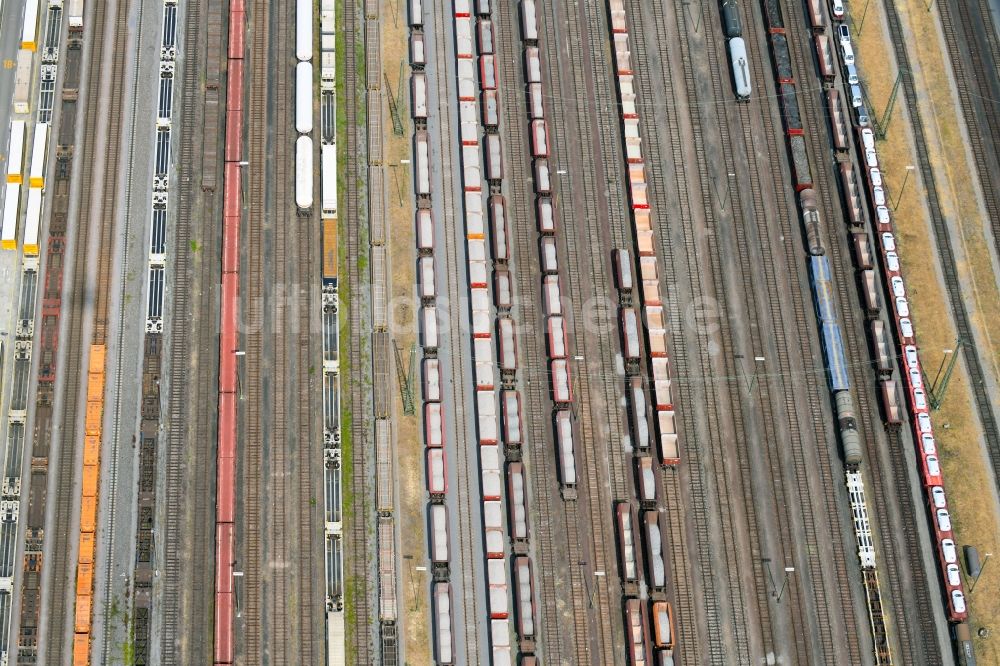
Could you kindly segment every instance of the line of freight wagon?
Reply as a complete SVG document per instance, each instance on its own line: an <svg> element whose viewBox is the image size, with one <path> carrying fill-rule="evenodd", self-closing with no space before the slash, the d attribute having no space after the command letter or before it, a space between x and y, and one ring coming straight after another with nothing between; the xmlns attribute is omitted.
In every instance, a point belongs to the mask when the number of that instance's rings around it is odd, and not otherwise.
<svg viewBox="0 0 1000 666"><path fill-rule="evenodd" d="M501 181L504 175L499 129L502 100L499 90L497 43L499 35L488 12L480 18L477 31L480 56L479 70L482 99L481 123L486 130L484 148L490 192L488 206L494 263L494 292L500 341L500 360L505 451L509 462L506 468L510 530L514 555L510 567L515 592L516 630L522 663L533 663L537 660L541 618L536 605L535 566L528 553L531 533L528 521L529 502L528 473L523 451L528 429L522 418L522 397L516 386L518 367L516 356L517 323L511 310L514 279L510 264L513 239L509 226L506 201L502 194ZM546 347L550 363L551 398L555 406L555 435L557 462L565 498L574 500L576 468L569 411L558 408L572 401L568 343L558 271L543 269L542 283L547 341ZM536 200L535 205L543 259L555 264L555 212L550 193L546 193L543 185L548 183L548 167L545 159L546 127L532 124L530 138L535 169ZM533 39L537 42L537 21L533 5L521 5L522 40L526 43ZM529 86L527 92L534 95L531 105L541 121L540 85Z"/></svg>
<svg viewBox="0 0 1000 666"><path fill-rule="evenodd" d="M492 664L513 664L507 570L511 569L518 620L516 626L523 663L531 663L536 632L532 568L526 553L528 534L525 466L516 460L506 466L510 534L516 554L508 561L502 503L503 485L494 365L492 320L483 196L489 194L494 274L498 314L496 321L502 390L498 393L504 414L506 450L518 458L522 434L519 393L512 387L518 365L514 321L510 316L510 277L506 267L509 256L509 235L500 187L503 176L499 137L494 33L488 0L478 0L475 15L470 1L455 0L453 7L455 34L465 221L475 373L478 451L487 578L487 592ZM425 432L428 461L428 490L431 496L431 559L434 567L435 653L438 664L455 663L448 541L448 512L445 504L444 427L439 363L435 355L424 359ZM427 82L424 72L423 25L422 2L410 2L411 52L415 66L411 87L416 136L417 217L421 299L429 305L435 302L433 226L429 208L429 165L426 159ZM480 152L480 125L487 131L482 138L485 154L487 187L484 191ZM473 31L478 45L480 88L476 86L476 59ZM425 315L425 333L438 325ZM482 116L477 105L477 90L483 94ZM425 356L431 343L430 336L424 335ZM423 311L437 317L432 305Z"/></svg>
<svg viewBox="0 0 1000 666"><path fill-rule="evenodd" d="M397 626L399 611L397 583L397 545L395 487L395 454L390 405L390 366L392 359L389 342L389 322L388 293L390 259L387 242L388 232L384 190L385 176L383 106L382 94L381 37L378 2L370 0L365 4L364 49L365 53L366 97L369 268L371 284L372 368L372 398L374 415L376 535L379 638L382 663L392 666L399 660L399 646Z"/></svg>
<svg viewBox="0 0 1000 666"><path fill-rule="evenodd" d="M239 229L242 203L241 168L243 149L244 52L246 23L244 0L232 0L229 5L229 21L224 162L224 182L221 316L218 419L216 506L216 553L214 647L213 661L218 666L232 664L235 658L234 639L234 543L236 490L235 485L236 467L237 371L240 261L239 257L240 239Z"/></svg>
<svg viewBox="0 0 1000 666"><path fill-rule="evenodd" d="M518 640L517 649L522 663L534 663L538 633L533 562L529 556L528 479L521 448L524 440L520 393L515 387L517 372L517 324L511 312L511 275L509 266L512 239L507 218L507 205L501 189L504 172L499 123L501 104L497 66L497 33L492 19L488 0L476 2L478 19L474 24L478 54L478 67L481 107L478 114L475 100L460 99L460 137L464 146L478 138L478 127L483 128L482 146L488 189L487 205L489 230L484 229L481 196L466 194L466 228L471 242L475 231L490 234L493 264L493 283L502 389L499 393L504 429L504 458L500 453L498 432L495 447L480 446L482 491L484 500L484 531L488 539L491 532L503 543L502 487L506 481L511 554L505 556L503 547L487 548L487 575L493 665L513 664L507 596L507 570L514 593L515 622L513 628ZM474 344L481 344L482 336L490 332L490 305L488 290L483 289L478 307L474 302L472 311ZM455 1L456 24L464 24L473 3ZM458 41L459 57L463 57L463 41ZM496 392L477 383L491 397ZM497 423L494 415L489 424ZM469 216L470 207L476 218Z"/></svg>
<svg viewBox="0 0 1000 666"><path fill-rule="evenodd" d="M296 178L295 197L298 208L304 212L310 210L314 203L314 148L312 135L314 130L313 107L314 93L313 45L315 40L313 28L315 22L311 4L305 0L297 0L296 17L295 129L298 135L295 145L295 168ZM323 219L335 219L337 206L336 103L335 3L331 0L322 0L320 7L320 138L321 202Z"/></svg>
<svg viewBox="0 0 1000 666"><path fill-rule="evenodd" d="M948 619L954 624L964 624L968 618L968 611L944 486L943 477L930 416L930 406L916 342L916 330L910 314L910 304L901 270L899 250L893 230L893 220L887 204L873 129L859 123L856 132L857 147L861 164L866 173L865 182L869 204L874 212L871 229L877 238L878 255L884 285L888 292L889 307L896 341L896 353L889 353L888 335L877 318L871 322L871 332L881 384L886 423L891 427L899 427L909 418L937 554ZM900 359L902 383L909 415L904 416L896 381L891 378L895 364L892 359ZM873 311L880 309L877 294L872 293L874 279L865 279L863 285L864 298ZM858 250L859 267L868 276L875 268L871 251ZM853 54L848 31L846 37L840 38L842 55ZM849 185L857 186L852 174L844 170L842 175ZM957 635L968 631L956 630Z"/></svg>
<svg viewBox="0 0 1000 666"><path fill-rule="evenodd" d="M36 123L30 137L25 135L32 125L30 119L11 118L10 124L5 195L0 224L0 249L16 250L23 190L28 189L22 242L25 256L38 257L39 235L43 198L43 176L45 172L48 134L58 53L59 28L61 24L62 2L50 2L48 11L40 77L39 105ZM16 64L13 109L15 115L31 115L30 101L34 71L34 56L38 46L40 0L26 0ZM32 142L28 183L24 182L25 150L29 137Z"/></svg>
<svg viewBox="0 0 1000 666"><path fill-rule="evenodd" d="M573 382L569 333L571 321L564 305L564 268L559 257L558 239L564 232L560 227L552 174L552 137L546 119L546 106L543 93L543 68L538 11L535 0L523 0L519 5L525 94L527 98L528 148L530 153L535 196L534 207L541 273L542 313L545 319L545 347L549 368L549 398L552 403L552 414L556 460L562 497L565 501L575 502L577 498L577 447L588 445L575 435ZM496 63L490 62L488 67L482 67L488 80L497 80ZM560 551L555 550L542 562L546 566L558 566L555 559ZM577 641L586 640L582 633L579 617L576 626ZM551 537L542 547L554 548ZM567 511L567 521L575 520L575 514ZM504 236L510 238L504 215ZM522 644L528 639L520 625ZM550 634L554 635L555 627L549 627ZM534 609L520 608L521 613Z"/></svg>
<svg viewBox="0 0 1000 666"><path fill-rule="evenodd" d="M629 184L630 209L638 259L638 289L634 288L632 259L626 249L617 249L613 255L617 287L619 291L622 351L630 377L626 390L631 407L636 449L636 488L642 522L636 521L636 514L630 502L618 503L615 519L618 534L620 567L625 594L624 609L630 664L673 664L675 640L673 609L666 599L666 560L663 550L663 527L657 506L659 502L647 420L647 402L654 410L658 461L666 473L676 473L680 456L666 327L667 317L660 291L659 266L655 246L654 218L650 205L640 126L640 106L636 95L627 16L623 0L609 0L608 5L620 118ZM641 579L636 534L642 531L647 588L651 593L648 602L639 595ZM643 357L641 328L645 330L646 363ZM742 74L748 79L744 56ZM737 87L749 97L749 82L745 89ZM648 400L643 390L649 389Z"/></svg>
<svg viewBox="0 0 1000 666"><path fill-rule="evenodd" d="M295 144L295 198L298 208L303 211L309 211L313 205L314 161L314 148L311 134L313 130L313 119L312 115L314 90L312 61L314 42L312 0L296 0L295 55L297 59L295 77L295 129L298 135Z"/></svg>
<svg viewBox="0 0 1000 666"><path fill-rule="evenodd" d="M343 666L346 662L346 623L344 589L344 564L341 426L341 391L339 357L340 329L338 282L337 205L336 82L336 43L335 0L320 0L320 129L323 266L322 283L323 363L323 404L324 536L326 659L328 666ZM298 91L300 84L297 79L296 114L307 96ZM311 117L311 91L308 97Z"/></svg>
<svg viewBox="0 0 1000 666"><path fill-rule="evenodd" d="M862 298L869 319L885 421L888 428L898 428L903 419L895 381L890 379L893 371L892 356L904 360L903 380L906 386L915 443L942 575L948 619L954 623L963 623L968 616L939 463L915 340L915 334L900 268L898 254L875 147L875 138L859 95L852 93L860 160L866 170L868 193L874 214L873 231L878 235L885 283L889 290L899 354L889 355L887 336L879 316L880 306L860 187L849 161L840 162L841 184L851 230L856 264L860 273ZM781 74L788 61L783 19L777 0L764 0L764 7L770 30L772 53L782 94L782 108L792 152L796 186L803 204L807 237L811 239L819 236L811 229L805 197L812 185L803 141L795 142L802 132L790 69L787 80ZM851 144L837 90L830 88L827 93L835 151L848 151ZM820 77L829 84L835 79L832 49L824 34L815 36L817 63ZM829 279L828 264L813 256L811 273L819 312L825 312L823 281ZM839 51L846 69L853 70L855 59L847 26L841 23ZM826 29L819 0L809 2L811 25L816 34ZM839 372L838 353L824 340L832 389ZM852 460L845 440L845 459L851 471L861 464L859 449L857 461ZM868 559L861 552L862 568L874 570L873 549ZM858 81L849 79L853 71L848 71L847 84L856 89ZM855 485L861 481L859 476L853 479ZM817 249L810 243L812 254Z"/></svg>
<svg viewBox="0 0 1000 666"><path fill-rule="evenodd" d="M176 34L177 0L164 0L161 21L161 41L156 115L153 144L154 156L154 170L150 205L151 215L151 232L147 260L147 280L148 290L145 332L158 334L163 332L163 299L165 279L167 244L168 192L171 168L173 100L177 51Z"/></svg>
<svg viewBox="0 0 1000 666"><path fill-rule="evenodd" d="M845 481L849 494L859 561L865 584L875 654L880 663L891 658L876 566L876 557L868 515L863 479L859 471L863 458L853 398L851 394L847 361L834 294L834 278L823 242L824 224L819 208L819 197L814 187L806 148L805 131L799 108L786 30L779 0L762 0L764 17L767 23L769 42L792 169L793 185L798 196L809 264L810 281L817 315L828 383L832 395L846 470ZM832 54L822 32L825 28L825 18L819 0L809 0L810 25L816 36L816 52L820 77L829 85ZM831 115L833 121L843 121L843 116ZM838 144L835 132L834 145Z"/></svg>
<svg viewBox="0 0 1000 666"><path fill-rule="evenodd" d="M850 150L850 129L836 87L836 64L830 37L825 34L826 22L821 0L807 0L807 11L813 35L818 76L823 83L834 151L841 175L848 223L853 229L851 235L855 261L861 269L863 301L866 305L866 315L877 317L879 312L870 263L868 236L863 230L864 223L861 201L849 158L843 159ZM866 592L876 663L891 663L892 659L876 565L876 557L861 469L860 440L856 463L851 461L852 437L843 430L845 393L836 393L836 398L847 469L845 473L859 560ZM823 224L815 190L808 186L800 192L799 200L810 259L810 278L821 327L821 335L831 386L847 384L847 367L838 323L833 316L833 277L822 243ZM769 2L765 7L765 15L774 22L770 25L771 48L786 127L794 127L798 112L787 41L779 5ZM867 113L861 105L861 96L852 64L845 68L859 125L867 125ZM844 21L845 15L843 2L832 0L830 10L834 22ZM804 141L792 146L793 157L805 157ZM872 332L877 336L884 331L881 321L872 322ZM882 343L876 342L876 353L882 348Z"/></svg>
<svg viewBox="0 0 1000 666"><path fill-rule="evenodd" d="M904 362L901 370L921 475L925 489L946 599L948 618L955 623L964 622L968 616L937 450L929 415L930 410L916 344L915 332L900 266L900 260L877 152L874 132L868 125L867 115L855 90L859 84L853 77L855 60L848 27L841 23L839 49L847 73L846 84L852 88L851 98L856 120L855 132L860 163L865 172L864 183L860 183L849 160L840 165L841 185L852 233L855 262L858 269L862 299L868 319L885 421L888 427L899 427L904 419L896 381L891 379L895 367L894 358ZM865 184L872 213L872 230L876 237L881 261L883 282L888 290L898 353L890 352L889 334L880 318L881 305L875 273L876 258L866 227L867 217L861 189ZM839 91L830 88L827 92L827 102L831 114L835 149L850 151L851 135L842 110ZM832 48L817 35L817 52L820 74L827 82L833 79Z"/></svg>
<svg viewBox="0 0 1000 666"><path fill-rule="evenodd" d="M21 517L21 494L29 486L21 482L21 463L25 455L29 378L33 353L34 319L39 266L38 251L42 192L46 170L48 129L55 99L54 85L58 64L62 17L62 2L50 2L46 16L33 150L29 179L29 210L22 261L21 288L16 328L14 384L10 405L3 490L1 543L3 580L0 592L0 663L10 662L10 641L14 615L15 554L17 547L18 523L23 519L26 524L18 651L19 658L36 654L38 637L41 570L45 505L44 497L47 475L48 440L44 437L34 439L31 450L32 468L28 511ZM49 259L43 291L49 315L43 325L39 346L43 363L39 370L38 398L35 403L35 432L48 430L51 417L51 384L43 383L52 374L52 364L43 364L57 348L58 313L61 287L60 267L53 267L53 254L62 254L65 214L61 221L54 222L50 230ZM3 236L6 248L15 249L18 197L10 192L10 184L22 184L26 121L12 121ZM22 113L27 113L31 82L31 53L36 50L37 4L28 1L23 29L22 47L30 46L26 67L20 67L15 87ZM56 197L68 190L68 168L56 181ZM71 71L63 85L75 87L74 77ZM76 20L70 36L74 37L83 26ZM54 214L61 208L57 198Z"/></svg>
<svg viewBox="0 0 1000 666"><path fill-rule="evenodd" d="M39 232L42 209L42 175L45 171L48 130L54 98L55 77L58 58L58 45L63 7L63 0L49 0L43 46L37 119L32 137L31 173L27 198L22 246L27 256L38 257ZM0 229L0 249L16 250L20 217L27 126L31 121L13 118L10 126L7 177ZM26 0L15 70L15 77L12 101L14 116L29 115L34 69L34 56L39 44L41 0ZM83 0L69 0L67 10L70 30L82 30Z"/></svg>
<svg viewBox="0 0 1000 666"><path fill-rule="evenodd" d="M159 380L162 372L163 335L163 304L167 251L168 193L172 163L171 157L173 112L174 78L177 55L177 0L164 0L161 14L160 75L157 81L157 103L153 138L154 166L150 204L150 234L147 255L147 289L145 334L142 359L141 420L137 437L139 452L139 473L135 543L136 552L133 578L135 591L132 607L132 627L136 663L146 663L150 660L153 602L152 586L155 575L154 535L157 528L156 515L156 465L160 448L159 436L161 421Z"/></svg>
<svg viewBox="0 0 1000 666"><path fill-rule="evenodd" d="M431 208L430 145L427 130L427 86L424 71L426 64L424 17L422 0L409 0L408 11L410 29L411 91L412 116L414 121L413 155L414 171L414 190L417 202L415 216L418 259L418 278L421 294L421 305L419 319L422 352L422 408L425 448L426 486L429 497L429 540L433 577L431 596L435 664L455 664L456 648L454 637L453 599L450 578L451 551L448 507L445 501L447 490L444 450L444 417L438 355L438 315L432 271L428 274L427 264L433 265L435 253L435 232Z"/></svg>
<svg viewBox="0 0 1000 666"><path fill-rule="evenodd" d="M27 179L25 181L25 146L27 142L26 120L10 120L6 187L3 209L1 249L16 250L20 217L22 192L27 189L27 205L25 211L22 245L24 256L37 258L39 250L39 239L44 189L44 177L48 147L49 124L45 122L35 123L31 138L32 146Z"/></svg>

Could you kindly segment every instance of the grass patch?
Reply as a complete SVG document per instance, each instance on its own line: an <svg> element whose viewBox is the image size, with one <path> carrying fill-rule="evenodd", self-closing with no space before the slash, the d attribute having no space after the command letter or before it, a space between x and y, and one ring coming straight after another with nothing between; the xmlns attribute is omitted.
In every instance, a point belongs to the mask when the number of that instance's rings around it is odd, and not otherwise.
<svg viewBox="0 0 1000 666"><path fill-rule="evenodd" d="M127 640L121 645L121 651L122 661L125 666L135 666L135 639L134 626L130 622Z"/></svg>
<svg viewBox="0 0 1000 666"><path fill-rule="evenodd" d="M357 104L355 99L348 100L345 88L346 37L341 19L337 22L336 37L336 98L337 108L335 129L337 138L338 164L337 175L338 191L339 257L338 265L342 267L348 266L347 247L346 240L358 220L348 220L346 214L346 174L348 161L347 146L348 129L346 108L348 103ZM352 433L353 417L348 400L344 400L342 393L340 403L340 435L342 494L342 518L346 533L350 532L348 525L353 516L354 497L352 488L353 468L353 448ZM349 345L350 337L353 332L350 327L351 286L345 274L339 274L338 278L339 322L339 358L341 378L351 378L352 362ZM359 588L346 561L343 573L344 591L345 632L349 633L353 631L357 621L356 598ZM336 16L343 17L348 4L356 11L355 3L342 0L337 1ZM357 659L348 639L345 648L346 663L356 663ZM348 382L341 382L342 388Z"/></svg>

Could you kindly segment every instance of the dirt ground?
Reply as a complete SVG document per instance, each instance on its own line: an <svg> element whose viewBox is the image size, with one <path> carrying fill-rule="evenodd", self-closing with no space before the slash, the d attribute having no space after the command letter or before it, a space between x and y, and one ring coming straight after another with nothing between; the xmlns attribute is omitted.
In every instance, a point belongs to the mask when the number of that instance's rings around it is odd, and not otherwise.
<svg viewBox="0 0 1000 666"><path fill-rule="evenodd" d="M967 293L966 303L975 326L981 334L1000 324L1000 296L997 292L983 229L984 216L976 201L975 178L965 158L965 141L955 116L958 105L949 82L950 71L942 46L937 14L921 0L895 0L904 28L915 36L909 42L913 73L920 96L921 111L944 215L953 225L959 244L958 269ZM878 147L891 201L899 203L895 218L904 272L925 372L932 382L945 355L943 350L955 348L956 335L937 262L924 259L937 256L926 206L926 192L917 170L907 174L907 166L917 164L901 89L886 138ZM997 507L991 493L982 490L990 485L979 424L973 410L968 379L961 362L956 367L942 408L934 414L935 432L942 460L957 543L977 545L981 553L1000 553ZM883 116L897 75L881 3L856 1L851 4L855 36L861 26L859 66L874 107L872 115ZM1000 574L988 569L969 598L974 636L978 627L1000 628ZM976 639L976 653L980 663L1000 663L1000 646L995 638ZM983 334L989 348L980 347L980 357L996 371L1000 346Z"/></svg>
<svg viewBox="0 0 1000 666"><path fill-rule="evenodd" d="M395 0L385 0L382 5L382 61L384 70L383 89L391 88L403 130L402 135L395 135L387 94L385 113L385 176L392 270L391 303L392 337L399 349L405 372L410 370L410 348L417 342L415 332L416 281L415 270L415 246L410 165L399 161L411 159L412 124L410 120L408 42L405 4ZM421 407L420 345L410 378L416 415L404 416L401 393L396 384L395 399L398 492L397 505L401 536L402 567L399 600L403 625L400 632L407 664L430 664L428 596L430 577L424 522L426 503L423 472L423 449L419 418Z"/></svg>

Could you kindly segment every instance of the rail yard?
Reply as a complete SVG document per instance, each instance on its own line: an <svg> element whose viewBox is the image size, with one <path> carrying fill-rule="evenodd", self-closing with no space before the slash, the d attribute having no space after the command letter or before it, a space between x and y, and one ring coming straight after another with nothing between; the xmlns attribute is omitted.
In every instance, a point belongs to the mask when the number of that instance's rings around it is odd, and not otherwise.
<svg viewBox="0 0 1000 666"><path fill-rule="evenodd" d="M997 162L1000 28L986 0L924 3L826 0L294 0L4 0L0 5L0 169L7 175L0 193L0 664L417 664L453 665L988 664L999 661L1000 575L989 561L1000 544L1000 352L989 333L1000 316Z"/></svg>

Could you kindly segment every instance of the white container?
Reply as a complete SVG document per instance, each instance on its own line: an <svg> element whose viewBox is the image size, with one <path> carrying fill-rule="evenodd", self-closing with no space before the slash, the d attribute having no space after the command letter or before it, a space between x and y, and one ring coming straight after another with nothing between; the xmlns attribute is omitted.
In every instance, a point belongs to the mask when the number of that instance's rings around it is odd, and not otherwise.
<svg viewBox="0 0 1000 666"><path fill-rule="evenodd" d="M298 0L296 10L296 56L299 61L308 61L312 59L313 37L313 0Z"/></svg>
<svg viewBox="0 0 1000 666"><path fill-rule="evenodd" d="M83 27L83 16L84 0L67 0L67 11L69 26L72 29L79 29Z"/></svg>
<svg viewBox="0 0 1000 666"><path fill-rule="evenodd" d="M48 133L49 127L47 123L37 123L35 127L31 160L29 175L29 186L32 188L40 188L44 187L44 179Z"/></svg>
<svg viewBox="0 0 1000 666"><path fill-rule="evenodd" d="M25 132L25 122L20 120L11 120L10 127L7 168L7 183L22 183L23 179L24 146Z"/></svg>
<svg viewBox="0 0 1000 666"><path fill-rule="evenodd" d="M321 149L322 189L322 212L324 216L337 216L337 175L336 171L337 163L336 144L322 144Z"/></svg>
<svg viewBox="0 0 1000 666"><path fill-rule="evenodd" d="M310 209L313 204L313 143L311 138L307 136L300 136L296 141L296 187L295 191L296 203L300 209Z"/></svg>
<svg viewBox="0 0 1000 666"><path fill-rule="evenodd" d="M313 71L312 64L308 62L299 62L296 67L296 92L295 123L297 132L301 134L310 134L313 129L313 96L312 91Z"/></svg>
<svg viewBox="0 0 1000 666"><path fill-rule="evenodd" d="M415 143L414 166L416 181L416 194L422 196L430 196L429 153L428 135L426 131L418 131L415 135Z"/></svg>
<svg viewBox="0 0 1000 666"><path fill-rule="evenodd" d="M29 50L21 49L17 53L15 80L13 96L13 103L14 113L21 114L29 113L30 107L31 77L32 73L33 52Z"/></svg>
<svg viewBox="0 0 1000 666"><path fill-rule="evenodd" d="M12 250L16 249L16 237L18 217L20 193L21 184L17 183L7 183L3 209L2 230L2 236L0 236L0 248Z"/></svg>
<svg viewBox="0 0 1000 666"><path fill-rule="evenodd" d="M24 256L38 256L39 251L39 247L38 243L42 204L42 189L30 189L28 196L27 209L23 247Z"/></svg>
<svg viewBox="0 0 1000 666"><path fill-rule="evenodd" d="M37 41L39 6L39 0L26 0L23 26L20 47L33 52L37 50Z"/></svg>

